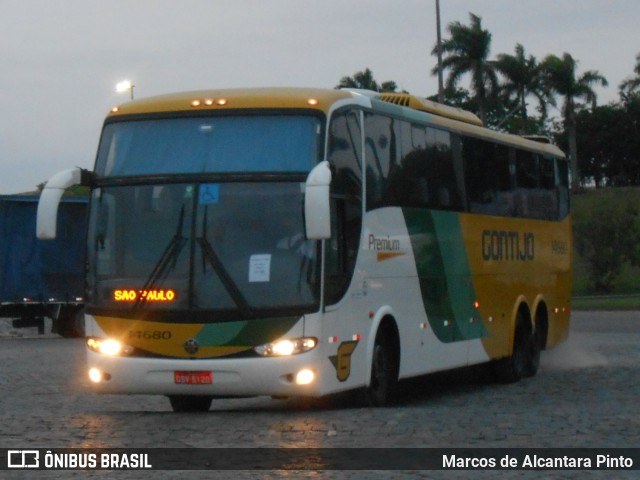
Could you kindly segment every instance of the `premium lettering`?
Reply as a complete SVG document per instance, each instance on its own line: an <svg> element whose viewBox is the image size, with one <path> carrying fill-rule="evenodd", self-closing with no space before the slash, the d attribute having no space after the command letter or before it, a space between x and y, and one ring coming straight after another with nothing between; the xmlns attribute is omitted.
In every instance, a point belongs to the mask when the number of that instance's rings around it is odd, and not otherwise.
<svg viewBox="0 0 640 480"><path fill-rule="evenodd" d="M369 234L368 239L368 249L376 251L384 251L389 252L400 251L400 240L396 239L392 239L389 236L385 237L377 237L373 234Z"/></svg>

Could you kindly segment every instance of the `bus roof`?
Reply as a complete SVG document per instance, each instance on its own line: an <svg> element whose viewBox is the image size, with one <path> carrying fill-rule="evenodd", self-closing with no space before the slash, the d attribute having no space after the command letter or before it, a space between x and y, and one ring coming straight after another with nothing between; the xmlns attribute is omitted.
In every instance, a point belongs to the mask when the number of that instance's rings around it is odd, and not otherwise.
<svg viewBox="0 0 640 480"><path fill-rule="evenodd" d="M394 108L402 108L411 117L425 113L429 115L429 122L435 126L439 126L455 132L476 137L503 144L522 148L540 153L562 158L566 157L564 153L556 146L548 142L542 143L538 138L526 137L501 132L485 128L480 120L475 114L456 108L436 103L427 99L408 94L394 93L379 94L376 98L382 102L387 103Z"/></svg>
<svg viewBox="0 0 640 480"><path fill-rule="evenodd" d="M495 131L484 127L474 114L455 108L435 103L426 99L407 94L382 94L377 92L354 89L335 89L274 87L270 88L225 89L184 92L144 98L125 103L112 109L107 119L114 119L120 116L160 113L249 109L314 109L328 114L336 102L343 101L346 105L350 99L356 104L370 103L374 109L379 110L412 120L427 122L455 132L558 157L564 158L564 154L556 145L542 143L519 136Z"/></svg>
<svg viewBox="0 0 640 480"><path fill-rule="evenodd" d="M170 94L145 98L125 103L115 108L111 112L110 117L119 115L193 111L198 110L245 109L276 108L306 109L310 108L328 112L335 102L353 97L352 93L342 90L303 88L250 88L246 89L230 89L195 91Z"/></svg>

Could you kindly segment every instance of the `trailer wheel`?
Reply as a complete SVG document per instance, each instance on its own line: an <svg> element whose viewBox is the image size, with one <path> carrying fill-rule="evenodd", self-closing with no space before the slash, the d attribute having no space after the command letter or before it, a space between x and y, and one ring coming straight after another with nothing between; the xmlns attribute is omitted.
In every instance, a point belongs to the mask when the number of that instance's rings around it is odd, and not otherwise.
<svg viewBox="0 0 640 480"><path fill-rule="evenodd" d="M181 395L170 395L168 397L172 408L174 412L207 412L211 406L212 398L211 396Z"/></svg>

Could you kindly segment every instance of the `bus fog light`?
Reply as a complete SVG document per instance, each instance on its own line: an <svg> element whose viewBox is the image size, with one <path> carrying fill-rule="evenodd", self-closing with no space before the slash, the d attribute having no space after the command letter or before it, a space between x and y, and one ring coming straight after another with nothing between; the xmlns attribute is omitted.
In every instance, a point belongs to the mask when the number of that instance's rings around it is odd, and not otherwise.
<svg viewBox="0 0 640 480"><path fill-rule="evenodd" d="M88 373L90 380L95 383L99 383L103 381L106 381L111 379L111 375L105 372L103 372L96 368L91 368Z"/></svg>
<svg viewBox="0 0 640 480"><path fill-rule="evenodd" d="M313 382L315 378L315 373L310 369L304 369L299 371L296 375L296 384L299 385L307 385Z"/></svg>

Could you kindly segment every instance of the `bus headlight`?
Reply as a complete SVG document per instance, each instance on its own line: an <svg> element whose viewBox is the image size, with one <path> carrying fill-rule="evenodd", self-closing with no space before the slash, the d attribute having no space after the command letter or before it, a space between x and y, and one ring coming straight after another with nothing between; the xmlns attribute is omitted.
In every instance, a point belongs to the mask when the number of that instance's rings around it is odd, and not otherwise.
<svg viewBox="0 0 640 480"><path fill-rule="evenodd" d="M317 339L312 337L303 337L301 338L280 340L275 342L261 345L254 348L257 353L263 356L290 356L306 352L311 350L317 346Z"/></svg>
<svg viewBox="0 0 640 480"><path fill-rule="evenodd" d="M113 339L87 338L87 344L88 348L95 352L110 356L130 355L133 351L133 347L130 346Z"/></svg>

